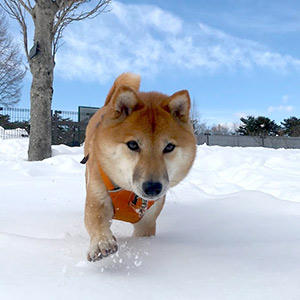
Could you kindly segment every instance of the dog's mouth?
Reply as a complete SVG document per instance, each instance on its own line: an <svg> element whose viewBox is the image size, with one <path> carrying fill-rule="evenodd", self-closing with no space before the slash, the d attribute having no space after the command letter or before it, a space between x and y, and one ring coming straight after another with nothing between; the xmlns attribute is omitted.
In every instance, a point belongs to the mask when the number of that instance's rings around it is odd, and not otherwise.
<svg viewBox="0 0 300 300"><path fill-rule="evenodd" d="M139 196L143 199L149 201L156 201L162 198L165 194L161 194L160 196L152 197L147 196L143 195Z"/></svg>

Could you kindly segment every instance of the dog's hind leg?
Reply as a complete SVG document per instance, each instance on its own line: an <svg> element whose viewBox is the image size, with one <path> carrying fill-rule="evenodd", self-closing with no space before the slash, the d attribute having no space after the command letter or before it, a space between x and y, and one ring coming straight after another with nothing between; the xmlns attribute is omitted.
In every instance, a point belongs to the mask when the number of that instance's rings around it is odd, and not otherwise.
<svg viewBox="0 0 300 300"><path fill-rule="evenodd" d="M165 195L164 197L156 201L156 203L148 210L140 221L134 224L134 230L133 235L137 237L150 236L151 236L155 235L156 231L156 220L160 213L163 207L165 200Z"/></svg>

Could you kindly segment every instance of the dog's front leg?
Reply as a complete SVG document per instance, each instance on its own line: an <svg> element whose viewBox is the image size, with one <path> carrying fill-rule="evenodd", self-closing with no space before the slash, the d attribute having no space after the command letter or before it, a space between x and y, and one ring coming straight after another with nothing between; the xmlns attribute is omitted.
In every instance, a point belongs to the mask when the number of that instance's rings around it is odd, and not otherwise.
<svg viewBox="0 0 300 300"><path fill-rule="evenodd" d="M85 225L88 232L90 236L90 246L87 257L89 261L96 261L116 252L118 248L116 240L112 233L110 229L111 222L113 215L113 206L110 198L106 191L105 187L99 178L91 178L87 185L87 193L85 209Z"/></svg>

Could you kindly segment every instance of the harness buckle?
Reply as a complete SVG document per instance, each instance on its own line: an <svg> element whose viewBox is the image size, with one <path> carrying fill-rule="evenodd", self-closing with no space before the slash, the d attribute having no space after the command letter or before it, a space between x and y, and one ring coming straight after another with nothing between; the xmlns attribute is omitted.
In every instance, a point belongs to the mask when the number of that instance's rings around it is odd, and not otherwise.
<svg viewBox="0 0 300 300"><path fill-rule="evenodd" d="M130 205L135 211L139 216L141 218L143 217L148 208L148 201L142 198L140 198L142 202L140 207L136 207L137 203L137 202L139 198L136 194L134 198L130 203Z"/></svg>

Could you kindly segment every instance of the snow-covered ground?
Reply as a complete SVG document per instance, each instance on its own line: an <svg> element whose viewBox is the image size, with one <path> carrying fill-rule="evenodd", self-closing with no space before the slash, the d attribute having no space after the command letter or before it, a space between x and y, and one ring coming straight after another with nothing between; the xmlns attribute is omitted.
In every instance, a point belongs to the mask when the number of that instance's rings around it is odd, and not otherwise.
<svg viewBox="0 0 300 300"><path fill-rule="evenodd" d="M0 299L200 299L209 300L300 299L300 150L276 150L259 148L199 147L195 164L189 175L180 185L169 192L166 204L159 219L157 236L150 238L130 238L131 225L114 221L113 228L119 242L119 252L114 256L95 263L86 262L86 252L88 245L88 237L83 224L84 190L84 166L78 163L82 158L82 148L54 146L54 157L40 162L26 162L27 139L15 140L0 140Z"/></svg>

